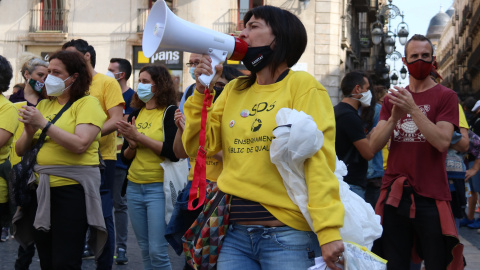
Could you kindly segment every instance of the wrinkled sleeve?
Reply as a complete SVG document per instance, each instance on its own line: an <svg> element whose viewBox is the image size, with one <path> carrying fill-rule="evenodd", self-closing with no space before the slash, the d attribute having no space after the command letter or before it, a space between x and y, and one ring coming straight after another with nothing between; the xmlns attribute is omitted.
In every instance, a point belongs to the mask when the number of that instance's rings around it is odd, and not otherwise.
<svg viewBox="0 0 480 270"><path fill-rule="evenodd" d="M187 156L196 157L199 145L199 136L201 124L201 114L203 102L205 95L195 90L193 95L189 97L184 105L184 112L186 119L185 128L182 136L182 140ZM207 152L207 156L211 156L221 150L222 143L221 136L221 124L225 101L225 100L228 95L226 92L228 85L223 92L218 98L214 105L207 107L206 138L205 145L205 149Z"/></svg>
<svg viewBox="0 0 480 270"><path fill-rule="evenodd" d="M321 245L337 240L341 240L339 229L343 226L344 214L344 208L339 196L339 182L334 174L336 163L335 140L335 120L333 107L328 94L326 90L321 85L311 89L294 101L293 108L299 111L303 111L312 117L316 123L319 130L323 132L324 136L324 144L320 150L312 157L305 161L305 176L308 189L309 202L308 203L308 210L312 218L314 230Z"/></svg>

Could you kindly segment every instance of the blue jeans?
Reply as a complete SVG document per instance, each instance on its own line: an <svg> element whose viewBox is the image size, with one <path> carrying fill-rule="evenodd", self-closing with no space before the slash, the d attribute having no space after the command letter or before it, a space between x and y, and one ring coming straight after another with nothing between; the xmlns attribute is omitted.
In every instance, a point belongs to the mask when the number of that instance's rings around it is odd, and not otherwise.
<svg viewBox="0 0 480 270"><path fill-rule="evenodd" d="M316 234L310 231L299 231L287 226L279 227L266 227L258 225L245 225L231 224L224 239L224 241L217 263L217 270L242 270L246 269L253 270L257 269L268 270L281 269L288 270L307 269L315 264L314 258L321 255L321 250Z"/></svg>
<svg viewBox="0 0 480 270"><path fill-rule="evenodd" d="M128 211L132 225L134 231L140 248L142 253L143 263L145 270L156 269L166 269L171 270L170 260L168 254L168 244L164 236L166 228L165 215L165 196L163 190L163 183L137 184L129 181L127 188L127 199Z"/></svg>
<svg viewBox="0 0 480 270"><path fill-rule="evenodd" d="M101 255L97 261L97 270L112 270L114 252L115 248L115 233L113 217L112 211L113 209L112 184L115 177L115 160L105 160L106 168L101 171L101 181L100 192L102 204L102 210L108 235L108 237ZM96 241L91 239L88 241Z"/></svg>
<svg viewBox="0 0 480 270"><path fill-rule="evenodd" d="M362 188L362 187L357 185L353 185L349 184L350 190L357 194L358 195L362 198L365 199L365 195L366 189Z"/></svg>

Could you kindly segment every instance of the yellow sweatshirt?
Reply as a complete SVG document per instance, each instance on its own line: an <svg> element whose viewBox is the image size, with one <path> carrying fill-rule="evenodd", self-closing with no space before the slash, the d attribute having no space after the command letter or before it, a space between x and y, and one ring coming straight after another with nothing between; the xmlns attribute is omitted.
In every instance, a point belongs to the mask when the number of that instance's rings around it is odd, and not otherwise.
<svg viewBox="0 0 480 270"><path fill-rule="evenodd" d="M269 149L273 137L272 132L276 125L275 117L280 107L292 108L312 116L325 138L324 146L311 158L305 161L305 173L309 196L308 209L313 220L313 227L321 245L340 239L339 228L343 226L344 210L339 194L339 185L334 173L336 159L335 148L335 121L333 108L326 89L308 73L291 71L284 79L274 84L260 86L256 83L247 89L241 90L242 79L233 80L227 85L222 94L208 111L206 142L207 157L223 149L223 170L217 181L220 189L225 192L241 198L261 203L272 215L285 224L295 229L305 231L311 230L299 209L290 199L284 186L283 181L275 165L271 162ZM204 95L195 91L194 95L188 99L184 106L185 115L187 120L182 139L188 156L195 156L198 148L198 138L200 127L200 116Z"/></svg>

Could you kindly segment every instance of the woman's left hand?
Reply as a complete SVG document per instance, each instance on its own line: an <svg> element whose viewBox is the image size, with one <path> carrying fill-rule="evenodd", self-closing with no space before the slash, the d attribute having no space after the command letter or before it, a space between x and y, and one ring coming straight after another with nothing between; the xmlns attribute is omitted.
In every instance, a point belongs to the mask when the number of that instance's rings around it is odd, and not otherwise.
<svg viewBox="0 0 480 270"><path fill-rule="evenodd" d="M131 141L137 142L137 138L140 133L138 131L136 127L135 121L135 117L133 117L132 120L132 122L130 123L126 121L122 120L116 123L118 130L123 136Z"/></svg>
<svg viewBox="0 0 480 270"><path fill-rule="evenodd" d="M32 106L28 106L24 105L21 110L20 108L19 111L19 116L21 117L20 121L26 125L30 125L32 128L37 129L43 129L46 125L48 121L48 120L44 118L42 114L38 111L38 109Z"/></svg>

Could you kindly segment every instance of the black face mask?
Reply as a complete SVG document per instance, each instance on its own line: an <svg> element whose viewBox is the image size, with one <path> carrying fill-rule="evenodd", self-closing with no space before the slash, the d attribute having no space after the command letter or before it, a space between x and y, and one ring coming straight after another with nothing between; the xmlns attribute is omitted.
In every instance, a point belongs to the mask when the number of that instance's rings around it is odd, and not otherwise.
<svg viewBox="0 0 480 270"><path fill-rule="evenodd" d="M259 72L261 70L270 62L273 51L270 47L270 45L266 45L268 46L253 47L249 47L245 56L242 61L245 66L250 72L255 73Z"/></svg>

